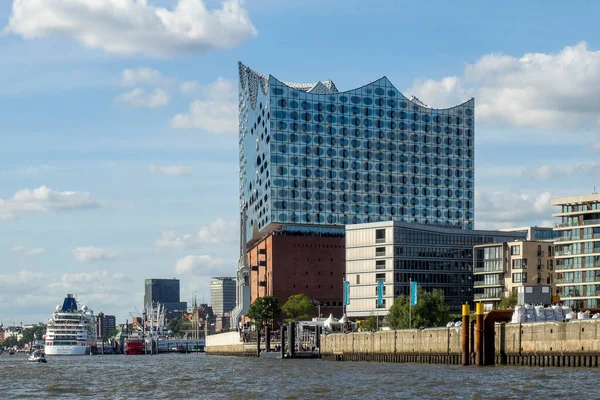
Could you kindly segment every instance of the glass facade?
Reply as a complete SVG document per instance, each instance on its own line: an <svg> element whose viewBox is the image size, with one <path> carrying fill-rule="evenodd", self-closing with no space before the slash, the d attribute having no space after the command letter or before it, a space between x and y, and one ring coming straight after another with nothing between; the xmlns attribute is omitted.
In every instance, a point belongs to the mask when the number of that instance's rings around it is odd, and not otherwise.
<svg viewBox="0 0 600 400"><path fill-rule="evenodd" d="M345 225L389 220L454 226L473 230L474 206L474 99L450 109L432 109L414 98L410 100L403 95L384 77L360 88L340 93L331 81L312 84L284 83L271 76L262 75L239 63L240 205L247 215L246 241L273 224Z"/></svg>
<svg viewBox="0 0 600 400"><path fill-rule="evenodd" d="M600 195L594 194L590 196L572 197L553 200L553 204L560 207L561 222L556 225L555 230L558 235L555 242L555 260L557 293L566 303L576 307L596 307L600 302L600 259Z"/></svg>

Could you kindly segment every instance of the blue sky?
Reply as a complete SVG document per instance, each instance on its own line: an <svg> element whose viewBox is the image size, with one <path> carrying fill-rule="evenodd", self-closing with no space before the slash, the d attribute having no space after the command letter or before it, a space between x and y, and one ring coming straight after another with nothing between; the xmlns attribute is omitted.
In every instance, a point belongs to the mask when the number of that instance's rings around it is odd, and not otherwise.
<svg viewBox="0 0 600 400"><path fill-rule="evenodd" d="M67 292L74 292L95 311L115 314L122 321L141 308L145 277L181 277L183 299L210 302L208 288L211 275L234 275L238 256L237 60L284 81L309 82L332 79L340 90L352 89L385 75L401 90L437 108L452 105L476 97L476 228L552 223L551 197L590 193L600 182L593 179L599 171L600 37L595 19L600 7L595 2L579 8L558 2L415 2L381 1L372 4L357 0L284 2L272 0L237 1L165 0L108 0L93 8L93 0L47 1L38 6L33 0L15 0L0 3L0 197L0 319L4 324L45 320Z"/></svg>

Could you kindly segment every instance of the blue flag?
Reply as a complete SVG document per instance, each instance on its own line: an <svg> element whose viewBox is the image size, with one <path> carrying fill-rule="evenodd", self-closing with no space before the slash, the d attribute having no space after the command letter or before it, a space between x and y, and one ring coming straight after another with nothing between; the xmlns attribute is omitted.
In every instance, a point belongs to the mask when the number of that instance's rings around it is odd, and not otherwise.
<svg viewBox="0 0 600 400"><path fill-rule="evenodd" d="M411 281L411 288L410 292L411 296L411 306L413 306L417 305L417 295L418 291L417 289L418 285L416 281Z"/></svg>
<svg viewBox="0 0 600 400"><path fill-rule="evenodd" d="M383 280L378 280L378 296L377 303L379 306L383 305L383 294L384 284Z"/></svg>
<svg viewBox="0 0 600 400"><path fill-rule="evenodd" d="M344 304L345 306L349 305L350 301L349 288L350 290L350 282L348 281L344 281L344 290L343 294L344 300Z"/></svg>

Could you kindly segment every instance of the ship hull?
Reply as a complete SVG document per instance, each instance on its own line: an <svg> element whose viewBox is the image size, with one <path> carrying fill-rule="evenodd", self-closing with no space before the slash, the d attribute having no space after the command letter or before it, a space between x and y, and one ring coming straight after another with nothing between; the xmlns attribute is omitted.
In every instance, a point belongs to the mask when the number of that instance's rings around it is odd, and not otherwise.
<svg viewBox="0 0 600 400"><path fill-rule="evenodd" d="M47 356L69 356L86 355L90 355L90 346L73 346L69 345L61 346L54 346L46 345L44 351Z"/></svg>

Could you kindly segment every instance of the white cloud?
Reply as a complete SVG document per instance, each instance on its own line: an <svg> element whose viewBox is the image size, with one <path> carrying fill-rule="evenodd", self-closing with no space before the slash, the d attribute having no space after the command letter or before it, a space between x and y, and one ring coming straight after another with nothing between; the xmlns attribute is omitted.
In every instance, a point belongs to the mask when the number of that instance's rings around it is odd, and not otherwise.
<svg viewBox="0 0 600 400"><path fill-rule="evenodd" d="M11 249L13 252L17 252L21 253L26 256L30 256L37 255L45 253L45 249L41 248L27 248L26 246L18 245L20 246L15 246Z"/></svg>
<svg viewBox="0 0 600 400"><path fill-rule="evenodd" d="M179 235L173 230L163 232L161 238L155 241L155 246L166 248L187 249L198 248L204 245L230 245L235 243L239 238L239 227L233 222L225 220L221 218L218 218L207 226L203 226L196 234L185 234Z"/></svg>
<svg viewBox="0 0 600 400"><path fill-rule="evenodd" d="M204 53L213 49L233 47L256 35L257 31L239 0L225 0L220 9L208 10L203 0L177 0L172 9L152 6L145 0L14 0L12 8L12 13L4 32L19 35L26 39L36 39L48 37L68 37L74 39L86 47L119 54L144 54L159 56L181 53Z"/></svg>
<svg viewBox="0 0 600 400"><path fill-rule="evenodd" d="M167 92L161 88L157 88L150 92L146 92L146 90L138 87L133 89L130 91L120 94L115 100L117 102L134 107L145 108L158 108L166 106L170 102L170 98Z"/></svg>
<svg viewBox="0 0 600 400"><path fill-rule="evenodd" d="M180 92L184 95L193 95L198 93L201 89L201 85L196 81L185 81L180 84Z"/></svg>
<svg viewBox="0 0 600 400"><path fill-rule="evenodd" d="M163 77L160 71L146 67L134 69L127 69L123 70L121 82L123 86L153 85L157 85L165 83L166 78Z"/></svg>
<svg viewBox="0 0 600 400"><path fill-rule="evenodd" d="M90 272L55 274L57 273L37 272L23 270L13 273L0 274L0 312L3 316L5 324L10 317L17 318L17 322L31 323L46 320L54 310L55 305L60 304L67 293L74 293L82 303L87 305L95 311L103 311L109 314L122 313L117 317L123 319L118 322L125 322L129 311L133 311L136 303L140 304L143 298L143 293L132 291L132 279L122 273L114 273L104 270Z"/></svg>
<svg viewBox="0 0 600 400"><path fill-rule="evenodd" d="M517 192L481 192L477 191L475 203L476 209L476 229L490 229L507 228L521 226L550 226L552 217L553 208L551 204L551 194L547 192L532 194Z"/></svg>
<svg viewBox="0 0 600 400"><path fill-rule="evenodd" d="M175 115L171 121L171 127L182 129L198 128L209 133L220 134L230 134L237 133L238 129L238 109L235 92L235 88L232 82L226 79L219 77L216 81L210 84L199 88L200 93L202 94L201 98L195 100L190 104L189 111L186 113ZM188 82L186 89L180 88L182 91L191 89L194 85Z"/></svg>
<svg viewBox="0 0 600 400"><path fill-rule="evenodd" d="M85 262L106 261L111 260L117 257L118 253L117 251L88 246L90 247L77 247L72 250L73 255L76 260L81 262Z"/></svg>
<svg viewBox="0 0 600 400"><path fill-rule="evenodd" d="M520 127L545 129L557 131L564 130L597 128L600 103L600 51L590 51L585 42L566 47L556 54L528 53L520 57L497 54L486 54L473 64L467 65L462 76L444 78L440 81L428 80L417 81L410 91L426 102L438 107L446 107L458 104L472 96L476 98L476 114L478 121L485 122L507 124Z"/></svg>
<svg viewBox="0 0 600 400"><path fill-rule="evenodd" d="M529 178L540 181L547 181L571 177L596 177L600 172L600 164L589 163L585 164L580 164L573 166L565 166L561 168L551 165L545 165L538 167L527 168L522 171L522 175Z"/></svg>
<svg viewBox="0 0 600 400"><path fill-rule="evenodd" d="M90 193L70 191L59 192L45 186L40 187L32 190L28 189L24 189L17 192L10 198L0 199L0 220L4 220L11 219L22 213L31 212L43 212L86 209L91 209L100 207L100 203L91 197Z"/></svg>
<svg viewBox="0 0 600 400"><path fill-rule="evenodd" d="M192 173L192 166L176 165L165 165L161 166L155 165L150 165L148 168L150 172L163 174L169 176L179 176L188 175Z"/></svg>
<svg viewBox="0 0 600 400"><path fill-rule="evenodd" d="M175 273L180 274L191 274L209 277L213 276L224 275L226 276L235 273L236 269L236 265L235 261L230 261L216 258L206 255L189 255L178 260L174 268Z"/></svg>

